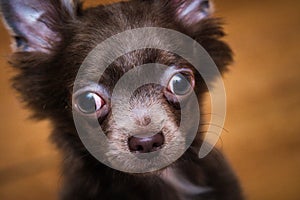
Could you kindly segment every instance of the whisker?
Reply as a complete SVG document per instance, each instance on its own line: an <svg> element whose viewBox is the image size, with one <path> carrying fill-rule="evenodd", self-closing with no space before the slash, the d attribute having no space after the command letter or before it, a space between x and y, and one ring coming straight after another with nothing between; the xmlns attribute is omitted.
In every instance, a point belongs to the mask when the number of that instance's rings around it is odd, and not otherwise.
<svg viewBox="0 0 300 200"><path fill-rule="evenodd" d="M198 125L207 126L214 126L219 128L223 130L227 133L229 133L229 130L225 128L220 125L209 123L201 123Z"/></svg>

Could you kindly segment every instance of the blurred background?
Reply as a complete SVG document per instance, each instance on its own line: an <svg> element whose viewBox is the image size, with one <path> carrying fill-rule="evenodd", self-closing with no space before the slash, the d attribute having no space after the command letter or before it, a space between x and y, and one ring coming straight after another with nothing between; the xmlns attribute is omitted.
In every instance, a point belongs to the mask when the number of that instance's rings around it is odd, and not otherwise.
<svg viewBox="0 0 300 200"><path fill-rule="evenodd" d="M226 85L228 101L228 113L225 128L229 131L223 133L221 147L232 164L242 183L247 199L252 200L298 200L300 195L300 75L300 1L294 0L249 0L215 0L217 10L216 15L224 17L227 23L225 28L228 35L225 39L235 51L235 62L231 67L230 73L226 74L224 79ZM10 52L9 36L2 25L0 25L0 167L0 200L16 200L57 199L57 190L61 181L61 176L59 172L59 154L48 140L50 129L48 122L35 122L28 119L29 111L24 110L17 99L17 95L10 87L9 80L14 73L8 65L6 60ZM85 5L91 4L96 5L98 1L88 0Z"/></svg>

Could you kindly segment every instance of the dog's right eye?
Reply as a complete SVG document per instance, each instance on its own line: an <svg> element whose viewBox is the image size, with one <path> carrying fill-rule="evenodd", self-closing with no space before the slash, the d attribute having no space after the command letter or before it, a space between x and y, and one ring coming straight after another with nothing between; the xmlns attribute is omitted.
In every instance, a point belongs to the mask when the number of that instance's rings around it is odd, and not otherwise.
<svg viewBox="0 0 300 200"><path fill-rule="evenodd" d="M91 114L96 112L101 109L104 105L105 103L103 99L97 94L93 92L86 92L84 93L79 95L75 100L75 104L76 106L82 113L87 114Z"/></svg>

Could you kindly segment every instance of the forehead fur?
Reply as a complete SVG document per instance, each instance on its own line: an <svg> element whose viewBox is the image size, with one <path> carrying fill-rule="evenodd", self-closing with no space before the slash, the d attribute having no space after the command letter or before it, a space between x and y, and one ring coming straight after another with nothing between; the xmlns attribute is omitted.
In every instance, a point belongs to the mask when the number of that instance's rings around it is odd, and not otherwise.
<svg viewBox="0 0 300 200"><path fill-rule="evenodd" d="M191 29L186 27L181 23L176 20L176 14L172 6L164 1L137 1L122 2L113 4L106 6L99 6L80 11L76 19L65 20L63 25L60 24L54 29L59 31L62 36L61 42L56 45L49 55L39 52L18 52L13 55L11 62L16 68L21 70L19 75L15 78L14 85L17 90L21 93L24 100L31 109L35 110L39 118L49 117L48 113L57 117L61 116L61 112L69 112L70 104L69 97L71 94L72 88L78 69L90 51L103 41L111 36L132 28L149 27L160 27L172 29L183 33L193 38L203 46L213 59L221 72L225 70L227 65L232 61L232 53L227 44L219 39L224 36L222 25L219 19L209 17L200 21ZM118 78L126 66L129 68L138 64L145 64L151 62L157 62L162 64L166 64L176 61L170 54L160 53L156 50L148 50L146 51L137 51L124 56L116 61L108 79L113 77ZM49 99L49 93L53 98ZM31 78L27 78L29 74Z"/></svg>
<svg viewBox="0 0 300 200"><path fill-rule="evenodd" d="M222 52L231 54L227 47L224 43L215 44L216 39L224 35L220 21L212 18L204 19L195 25L192 31L176 20L176 13L172 4L165 3L168 1L131 1L127 2L122 2L104 6L99 6L85 10L78 18L77 20L70 23L68 27L69 31L66 32L66 41L71 41L67 45L67 49L65 49L66 55L76 55L76 60L69 56L71 62L81 63L90 51L103 41L112 36L127 30L144 27L159 27L166 28L178 31L188 35L196 40L208 50L210 49L205 47L206 41L210 40L211 44L208 44L216 46L212 48L219 48ZM134 66L152 62L156 62L168 65L177 60L171 53L148 49L146 50L136 51L126 55L116 60L114 64L114 71L118 73L117 71L123 73ZM231 59L226 54L222 59L228 63L229 63ZM71 38L70 32L74 32ZM180 43L180 41L176 41L176 43ZM225 47L227 49L221 49Z"/></svg>

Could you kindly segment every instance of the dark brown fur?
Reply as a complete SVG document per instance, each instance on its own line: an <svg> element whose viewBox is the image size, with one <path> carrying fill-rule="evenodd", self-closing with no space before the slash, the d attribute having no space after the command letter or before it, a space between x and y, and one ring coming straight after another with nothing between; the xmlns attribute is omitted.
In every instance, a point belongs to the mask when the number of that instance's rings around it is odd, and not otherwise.
<svg viewBox="0 0 300 200"><path fill-rule="evenodd" d="M36 119L49 119L53 125L52 139L61 151L64 157L63 170L64 182L59 198L66 200L98 199L111 200L123 199L132 200L152 200L156 199L167 200L178 200L179 197L176 190L161 178L163 171L139 175L123 173L107 167L94 158L85 148L77 135L72 116L72 97L73 83L79 67L89 52L99 43L111 36L129 29L143 27L161 27L176 30L188 35L196 40L206 49L213 59L221 72L225 72L232 59L231 49L219 39L224 36L221 20L213 18L205 18L191 28L175 20L174 5L165 1L145 1L137 0L92 8L84 10L79 3L76 8L76 17L69 14L60 5L59 0L51 0L53 8L49 7L45 19L50 29L58 35L59 41L55 41L49 53L29 51L16 51L9 62L19 71L13 82L15 88L21 95L28 108L34 110L33 114ZM239 183L221 153L215 150L202 160L197 157L197 151L202 143L202 127L199 127L199 133L192 145L180 159L168 167L174 169L196 185L214 188L213 192L197 196L185 197L187 199L208 199L237 200L242 199ZM163 51L147 49L133 52L116 60L106 72L101 81L112 87L123 74L134 66L154 62L168 65L172 64L183 65L189 65L186 61L179 57ZM199 74L196 74L196 87L195 91L201 103L206 87ZM105 117L101 124L104 130L110 127L109 121ZM176 113L175 105L169 104L170 108Z"/></svg>

